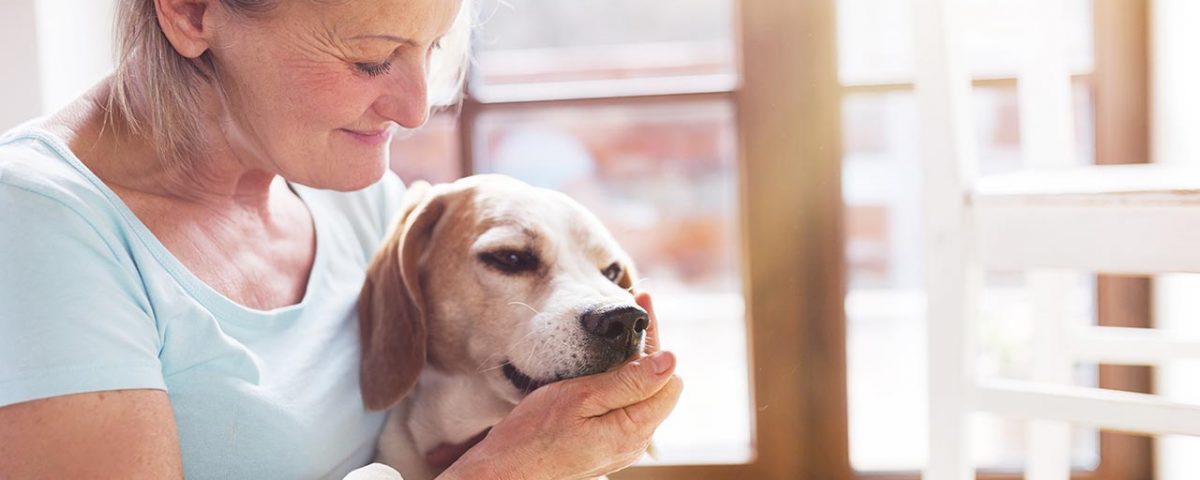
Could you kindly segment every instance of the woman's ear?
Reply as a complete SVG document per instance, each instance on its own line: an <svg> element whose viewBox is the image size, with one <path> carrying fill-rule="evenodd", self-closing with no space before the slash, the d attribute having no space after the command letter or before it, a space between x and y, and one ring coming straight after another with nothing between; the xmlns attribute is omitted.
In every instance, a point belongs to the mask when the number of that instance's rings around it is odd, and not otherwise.
<svg viewBox="0 0 1200 480"><path fill-rule="evenodd" d="M211 31L215 16L223 13L218 0L155 0L157 19L164 35L178 53L187 58L196 59L210 48L212 36Z"/></svg>

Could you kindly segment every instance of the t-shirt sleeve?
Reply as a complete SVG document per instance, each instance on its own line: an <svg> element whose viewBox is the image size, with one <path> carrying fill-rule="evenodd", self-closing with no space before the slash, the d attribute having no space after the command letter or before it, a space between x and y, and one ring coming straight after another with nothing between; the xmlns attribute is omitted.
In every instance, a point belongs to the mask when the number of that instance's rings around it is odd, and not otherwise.
<svg viewBox="0 0 1200 480"><path fill-rule="evenodd" d="M87 205L78 199L62 198L12 184L0 183L0 406L49 397L87 392L124 389L166 389L159 359L162 339L134 264L111 234L106 235L82 214Z"/></svg>

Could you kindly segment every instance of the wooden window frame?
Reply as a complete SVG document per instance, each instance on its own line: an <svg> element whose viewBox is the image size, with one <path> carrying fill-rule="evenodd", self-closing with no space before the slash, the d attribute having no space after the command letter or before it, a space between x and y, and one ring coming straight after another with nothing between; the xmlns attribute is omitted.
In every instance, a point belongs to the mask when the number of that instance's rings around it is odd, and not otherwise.
<svg viewBox="0 0 1200 480"><path fill-rule="evenodd" d="M836 75L835 0L734 0L740 80L728 88L703 91L685 88L676 91L595 98L484 101L467 96L458 108L459 169L465 176L474 173L475 155L473 137L480 116L490 112L555 107L656 104L719 100L732 104L737 135L742 246L741 257L752 397L753 458L746 464L646 466L633 467L612 477L617 479L850 478L847 442L842 247L840 172L840 95ZM778 47L793 42L798 32L811 41L795 49Z"/></svg>

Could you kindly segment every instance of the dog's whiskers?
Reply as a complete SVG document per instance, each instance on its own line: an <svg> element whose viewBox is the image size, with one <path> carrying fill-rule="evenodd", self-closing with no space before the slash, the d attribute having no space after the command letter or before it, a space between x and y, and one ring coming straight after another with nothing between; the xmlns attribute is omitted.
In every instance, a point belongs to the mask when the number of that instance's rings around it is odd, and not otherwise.
<svg viewBox="0 0 1200 480"><path fill-rule="evenodd" d="M532 330L505 352L495 353L488 356L478 365L477 373L482 373L495 368L485 369L484 368L490 361L498 356L506 356L518 347L531 335L536 332ZM520 305L525 307L537 314L542 314L538 310L523 302L514 301L507 304L510 305Z"/></svg>
<svg viewBox="0 0 1200 480"><path fill-rule="evenodd" d="M477 373L483 373L502 368L506 364L510 364L511 360L505 362L498 365L486 366L489 362L498 357L509 357L512 352L523 346L528 346L529 342L535 340L530 337L539 331L537 328L531 328L531 330L504 352L496 353L487 356L479 365L477 369ZM563 339L553 338L542 338L533 344L528 350L524 364L528 365L544 350L553 347L555 343L565 349L571 349L570 344ZM526 303L518 301L511 301L506 305L519 305L528 309L536 315L542 315L543 313L530 305Z"/></svg>
<svg viewBox="0 0 1200 480"><path fill-rule="evenodd" d="M533 307L525 303L516 301L512 301L514 302L509 302L508 305L520 305L525 307L532 311L536 314L538 314L539 315L543 313L539 311Z"/></svg>
<svg viewBox="0 0 1200 480"><path fill-rule="evenodd" d="M648 278L641 278L634 280L629 288L625 289L632 294L635 290L639 290L644 283L650 279Z"/></svg>
<svg viewBox="0 0 1200 480"><path fill-rule="evenodd" d="M532 359L536 357L539 350L543 348L547 343L545 338L542 338L542 341L534 344L534 348L530 349L530 353L527 357L525 364L528 365L533 361Z"/></svg>
<svg viewBox="0 0 1200 480"><path fill-rule="evenodd" d="M510 348L503 352L493 354L486 357L484 361L480 363L478 373L482 373L500 367L491 367L487 369L483 369L484 366L494 358L501 356L507 357L509 353L521 346L524 343L529 340L531 335L537 332L531 329L528 333L519 340Z"/></svg>

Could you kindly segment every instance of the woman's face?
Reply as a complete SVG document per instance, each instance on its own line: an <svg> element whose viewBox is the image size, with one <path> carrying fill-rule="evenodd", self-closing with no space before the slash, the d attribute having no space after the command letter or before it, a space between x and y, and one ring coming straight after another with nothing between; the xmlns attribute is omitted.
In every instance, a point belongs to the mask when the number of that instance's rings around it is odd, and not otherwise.
<svg viewBox="0 0 1200 480"><path fill-rule="evenodd" d="M227 94L219 119L222 132L236 155L289 180L317 188L351 190L364 187L380 179L388 165L391 132L397 126L414 130L427 119L427 76L430 56L457 16L462 0L390 0L319 2L284 0L264 18L224 17L230 20L219 26L210 49Z"/></svg>

